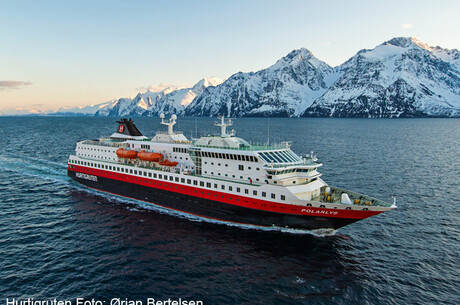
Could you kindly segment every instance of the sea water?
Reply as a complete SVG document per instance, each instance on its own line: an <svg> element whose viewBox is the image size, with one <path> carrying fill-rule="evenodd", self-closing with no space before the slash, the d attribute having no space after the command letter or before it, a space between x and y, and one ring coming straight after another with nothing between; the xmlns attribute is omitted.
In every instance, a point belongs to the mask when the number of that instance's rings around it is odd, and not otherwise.
<svg viewBox="0 0 460 305"><path fill-rule="evenodd" d="M331 185L359 192L390 202L396 195L398 209L353 224L334 232L322 234L276 229L262 230L249 227L229 226L169 211L141 202L86 189L66 176L66 159L74 152L76 141L110 135L117 127L114 118L74 117L0 117L0 298L3 305L6 298L75 300L82 298L108 301L117 298L128 301L153 299L200 300L205 304L459 304L460 222L459 204L460 148L460 119L331 119L243 118L233 121L237 135L253 143L291 141L292 149L299 154L315 153L322 164L322 178ZM219 132L212 118L180 118L175 128L190 138ZM153 136L156 130L163 130L158 118L136 118L135 124L146 136Z"/></svg>

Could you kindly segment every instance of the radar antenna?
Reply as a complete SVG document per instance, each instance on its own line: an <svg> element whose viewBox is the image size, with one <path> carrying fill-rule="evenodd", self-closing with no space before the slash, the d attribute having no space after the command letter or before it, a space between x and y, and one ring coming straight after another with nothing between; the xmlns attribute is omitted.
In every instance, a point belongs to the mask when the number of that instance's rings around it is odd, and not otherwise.
<svg viewBox="0 0 460 305"><path fill-rule="evenodd" d="M174 113L168 121L166 121L164 120L165 116L163 113L161 115L160 113L161 123L162 124L168 126L168 133L169 135L173 135L174 134L173 129L173 127L176 123L177 117Z"/></svg>
<svg viewBox="0 0 460 305"><path fill-rule="evenodd" d="M225 121L225 117L223 116L221 116L221 120L220 122L218 121L213 124L216 126L222 127L221 128L221 137L227 137L233 135L233 131L232 130L232 134L227 134L226 129L229 126L233 126L233 123L231 119L229 118L226 123Z"/></svg>

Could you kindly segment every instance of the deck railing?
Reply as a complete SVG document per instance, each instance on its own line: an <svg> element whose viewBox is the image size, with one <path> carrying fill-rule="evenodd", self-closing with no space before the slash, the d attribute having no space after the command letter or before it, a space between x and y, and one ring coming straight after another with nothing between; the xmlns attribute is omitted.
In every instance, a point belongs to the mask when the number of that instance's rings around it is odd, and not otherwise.
<svg viewBox="0 0 460 305"><path fill-rule="evenodd" d="M82 142L82 144L91 145L95 145L109 147L128 147L129 145L128 143L122 142L112 142L102 141L90 140L86 140Z"/></svg>
<svg viewBox="0 0 460 305"><path fill-rule="evenodd" d="M201 145L196 145L195 143L194 147L212 148L219 149L232 150L245 151L249 151L270 150L276 150L285 148L287 147L280 144L279 143L279 147L277 144L273 145L258 145L242 146L238 147L222 146Z"/></svg>

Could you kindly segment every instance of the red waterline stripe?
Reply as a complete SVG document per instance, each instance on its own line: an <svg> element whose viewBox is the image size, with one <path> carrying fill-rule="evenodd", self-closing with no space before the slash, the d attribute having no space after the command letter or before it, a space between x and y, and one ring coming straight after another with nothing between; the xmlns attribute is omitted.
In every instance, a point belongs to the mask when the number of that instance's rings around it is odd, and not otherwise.
<svg viewBox="0 0 460 305"><path fill-rule="evenodd" d="M272 202L228 193L218 192L211 190L159 180L120 173L74 165L74 168L67 167L72 171L91 174L104 178L127 182L131 184L136 184L158 189L166 190L172 192L183 194L194 197L202 198L257 210L273 212L285 214L303 215L323 217L343 218L362 219L382 213L382 211L350 210L333 209L299 206ZM164 175L171 175L171 173L161 173ZM182 177L185 179L195 179L192 177L188 178Z"/></svg>

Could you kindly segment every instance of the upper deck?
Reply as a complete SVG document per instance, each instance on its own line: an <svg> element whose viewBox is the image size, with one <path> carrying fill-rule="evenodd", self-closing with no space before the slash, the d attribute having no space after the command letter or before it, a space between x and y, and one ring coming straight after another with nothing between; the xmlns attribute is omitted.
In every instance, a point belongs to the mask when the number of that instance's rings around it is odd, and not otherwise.
<svg viewBox="0 0 460 305"><path fill-rule="evenodd" d="M288 142L283 142L279 144L253 144L235 136L234 131L228 134L225 128L231 124L223 121L215 124L223 129L221 135L205 136L193 141L189 141L182 132L174 131L172 127L177 119L173 117L168 121L161 120L163 124L168 126L168 132L157 132L154 138L150 139L142 135L135 127L131 120L123 120L119 122L135 130L126 135L126 129L119 126L117 132L109 138L81 141L77 143L76 154L77 159L71 162L78 165L82 162L98 168L117 168L123 166L131 172L132 167L135 174L140 169L163 172L218 181L232 185L232 183L263 188L278 193L283 193L291 201L324 203L329 204L343 204L342 194L347 194L349 204L361 206L387 207L388 204L367 196L335 188L331 188L320 178L321 174L317 170L321 165L313 155L301 157L292 151ZM122 148L140 153L143 151L162 155L162 159L155 161L149 161L140 157L126 158L116 152ZM84 159L103 163L84 162ZM124 137L120 135L122 130Z"/></svg>

